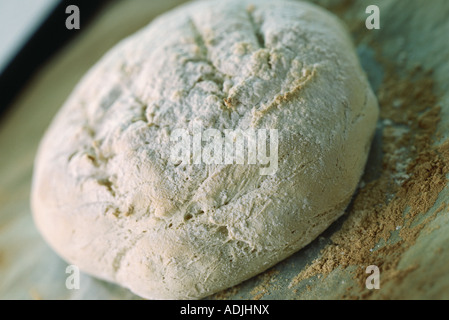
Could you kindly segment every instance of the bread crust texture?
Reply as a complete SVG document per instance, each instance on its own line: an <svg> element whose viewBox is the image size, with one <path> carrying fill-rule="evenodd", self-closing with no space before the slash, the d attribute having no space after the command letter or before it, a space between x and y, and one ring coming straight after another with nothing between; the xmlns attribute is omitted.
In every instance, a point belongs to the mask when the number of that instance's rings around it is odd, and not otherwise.
<svg viewBox="0 0 449 320"><path fill-rule="evenodd" d="M314 5L296 1L211 0L191 2L166 13L135 34L123 40L107 53L82 79L54 119L42 140L36 157L32 190L32 204L34 220L42 235L60 256L90 275L119 284L147 299L199 299L235 285L271 267L307 245L342 215L356 189L365 166L378 116L377 101L362 69L347 30L335 16ZM258 163L208 163L191 161L181 164L171 161L173 146L172 133L179 128L193 134L194 126L199 123L204 130L212 128L224 134L228 130L276 130L276 172L262 174Z"/></svg>

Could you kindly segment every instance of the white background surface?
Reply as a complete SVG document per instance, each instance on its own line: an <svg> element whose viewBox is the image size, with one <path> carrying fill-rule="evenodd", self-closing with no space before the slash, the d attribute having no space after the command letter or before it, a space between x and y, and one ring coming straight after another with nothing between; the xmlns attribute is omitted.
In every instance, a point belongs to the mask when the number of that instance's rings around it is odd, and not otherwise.
<svg viewBox="0 0 449 320"><path fill-rule="evenodd" d="M45 19L54 7L58 4L59 0L0 0L0 73L18 52L37 28Z"/></svg>

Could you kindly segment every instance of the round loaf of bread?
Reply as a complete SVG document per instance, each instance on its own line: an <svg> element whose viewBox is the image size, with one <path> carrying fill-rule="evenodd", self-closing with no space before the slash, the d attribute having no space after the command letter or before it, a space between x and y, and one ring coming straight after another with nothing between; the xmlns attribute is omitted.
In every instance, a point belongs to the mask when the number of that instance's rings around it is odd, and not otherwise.
<svg viewBox="0 0 449 320"><path fill-rule="evenodd" d="M32 205L35 222L46 240L65 260L91 275L119 284L148 299L184 299L201 298L237 284L267 269L307 245L343 213L357 186L364 168L378 116L377 101L362 70L348 33L336 17L312 4L285 0L213 0L189 3L159 17L148 26L115 46L86 74L57 115L43 138L36 158L32 190ZM206 157L208 138L212 136L218 141L236 142L236 138L225 140L228 132L254 132L261 143L253 144L250 138L228 158L220 153L229 143L213 151L213 161ZM187 134L187 150L182 162L174 161L175 132ZM199 127L203 140L194 140ZM270 158L270 163L262 161L261 153ZM238 159L238 152L247 152L245 157ZM195 157L195 145L202 153Z"/></svg>

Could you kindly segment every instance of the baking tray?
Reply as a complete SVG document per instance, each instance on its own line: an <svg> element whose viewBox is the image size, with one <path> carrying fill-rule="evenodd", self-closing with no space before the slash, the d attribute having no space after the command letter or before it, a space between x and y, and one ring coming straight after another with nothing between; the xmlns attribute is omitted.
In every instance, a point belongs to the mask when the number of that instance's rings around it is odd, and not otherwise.
<svg viewBox="0 0 449 320"><path fill-rule="evenodd" d="M205 299L295 300L299 299L449 299L449 276L447 270L449 259L449 190L446 182L449 156L446 145L449 121L449 43L446 39L449 32L449 2L443 0L423 1L372 0L369 4L378 6L381 14L380 29L368 30L365 25L367 2L346 0L335 1L318 0L314 2L334 12L346 23L351 33L361 61L380 103L381 114L364 175L352 202L344 215L308 246L265 272L236 286ZM52 118L85 72L114 44L147 24L156 16L183 2L174 0L166 1L123 0L110 2L89 26L47 62L28 83L2 118L0 126L0 299L141 299L124 288L81 274L80 290L66 290L67 264L48 247L34 226L29 205L29 195L34 156L40 139ZM370 287L371 266L377 267L380 275L380 289Z"/></svg>

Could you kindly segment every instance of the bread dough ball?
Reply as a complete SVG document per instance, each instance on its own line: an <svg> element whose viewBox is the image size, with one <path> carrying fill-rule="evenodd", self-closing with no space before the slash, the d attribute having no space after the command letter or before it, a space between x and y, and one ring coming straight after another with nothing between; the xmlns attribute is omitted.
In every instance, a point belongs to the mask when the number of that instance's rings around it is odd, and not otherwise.
<svg viewBox="0 0 449 320"><path fill-rule="evenodd" d="M307 245L343 213L357 186L365 165L378 115L377 101L361 68L349 35L337 18L314 5L295 1L215 0L189 3L165 14L140 31L115 46L86 74L57 115L43 138L36 158L32 192L32 205L36 224L48 243L67 261L89 274L125 286L141 297L152 299L186 299L201 298L237 284L267 269ZM260 164L176 163L170 160L173 144L170 138L175 129L191 130L194 123L223 132L227 130L278 130L277 169L273 174L260 174Z"/></svg>

